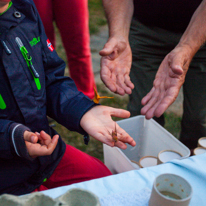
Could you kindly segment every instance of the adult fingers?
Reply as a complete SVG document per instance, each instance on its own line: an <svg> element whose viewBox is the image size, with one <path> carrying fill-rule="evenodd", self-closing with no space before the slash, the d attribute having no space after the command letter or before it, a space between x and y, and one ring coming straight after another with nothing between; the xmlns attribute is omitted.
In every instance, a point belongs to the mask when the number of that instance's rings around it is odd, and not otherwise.
<svg viewBox="0 0 206 206"><path fill-rule="evenodd" d="M131 89L127 87L127 84L125 84L125 78L124 73L122 74L123 73L118 73L117 76L117 85L118 85L117 89L117 93L121 95L123 95L128 92L125 92Z"/></svg>
<svg viewBox="0 0 206 206"><path fill-rule="evenodd" d="M144 97L143 98L141 101L142 106L143 105L146 105L151 98L153 94L155 91L155 87L153 87L148 94Z"/></svg>
<svg viewBox="0 0 206 206"><path fill-rule="evenodd" d="M152 96L151 97L144 107L141 109L141 114L143 115L147 114L147 116L145 117L149 118L148 113L149 109L151 112L151 107L153 110L155 105L158 101L159 103L159 100L155 94Z"/></svg>
<svg viewBox="0 0 206 206"><path fill-rule="evenodd" d="M131 82L129 74L126 74L125 77L125 83L127 86L126 94L127 92L127 94L131 94L132 90L133 88L134 90L134 84Z"/></svg>
<svg viewBox="0 0 206 206"><path fill-rule="evenodd" d="M110 63L108 59L106 58L108 57L102 57L101 60L101 66L100 75L101 79L105 85L110 91L115 92L116 90L116 77L113 73L112 71L113 71L112 65L110 65Z"/></svg>
<svg viewBox="0 0 206 206"><path fill-rule="evenodd" d="M154 113L155 116L158 117L162 115L166 110L176 99L178 95L179 91L179 89L177 88L170 88L169 90L164 97L159 105L156 109Z"/></svg>

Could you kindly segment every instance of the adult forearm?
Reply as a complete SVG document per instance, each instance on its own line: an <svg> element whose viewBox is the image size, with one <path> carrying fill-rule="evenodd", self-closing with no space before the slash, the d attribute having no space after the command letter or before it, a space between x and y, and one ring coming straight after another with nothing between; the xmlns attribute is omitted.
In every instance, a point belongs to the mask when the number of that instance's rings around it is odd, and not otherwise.
<svg viewBox="0 0 206 206"><path fill-rule="evenodd" d="M133 0L103 0L103 4L105 11L106 16L108 21L109 31L109 35L110 37L117 36L121 36L128 37L129 33L129 30L133 13Z"/></svg>
<svg viewBox="0 0 206 206"><path fill-rule="evenodd" d="M189 53L190 58L192 59L193 57L202 45L205 43L206 39L206 0L203 0L193 15L189 24L180 41L178 45L180 46L184 46L188 47Z"/></svg>

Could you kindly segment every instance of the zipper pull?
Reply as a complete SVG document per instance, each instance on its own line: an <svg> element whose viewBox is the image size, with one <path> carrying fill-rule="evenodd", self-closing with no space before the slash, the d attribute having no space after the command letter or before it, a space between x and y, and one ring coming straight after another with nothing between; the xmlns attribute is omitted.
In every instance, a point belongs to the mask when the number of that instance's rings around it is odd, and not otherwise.
<svg viewBox="0 0 206 206"><path fill-rule="evenodd" d="M2 46L3 44L4 49L9 56L11 53L11 51L6 44L5 41L1 40Z"/></svg>
<svg viewBox="0 0 206 206"><path fill-rule="evenodd" d="M24 58L31 73L33 77L38 90L42 89L41 88L41 84L39 79L39 75L35 68L34 67L31 60L32 60L32 58L29 54L27 50L24 46L20 38L18 37L16 37L15 40L17 44L18 45L21 52Z"/></svg>
<svg viewBox="0 0 206 206"><path fill-rule="evenodd" d="M39 74L38 73L34 67L31 61L30 62L30 67L35 77L35 78L39 78Z"/></svg>
<svg viewBox="0 0 206 206"><path fill-rule="evenodd" d="M19 37L16 37L15 40L18 45L20 49L24 46L22 42Z"/></svg>
<svg viewBox="0 0 206 206"><path fill-rule="evenodd" d="M33 74L35 78L39 78L39 74L38 73L34 67L31 60L32 60L32 57L31 57L26 49L23 44L19 37L15 37L17 38L15 39L17 44L18 44L19 47L21 52L22 52L22 54L24 57L26 61L28 66L29 66L32 71Z"/></svg>

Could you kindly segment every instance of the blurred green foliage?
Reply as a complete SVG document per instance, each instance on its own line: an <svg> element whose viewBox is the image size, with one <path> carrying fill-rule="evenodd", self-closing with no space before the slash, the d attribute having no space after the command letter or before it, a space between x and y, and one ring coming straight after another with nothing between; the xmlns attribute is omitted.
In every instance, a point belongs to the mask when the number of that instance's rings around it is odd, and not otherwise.
<svg viewBox="0 0 206 206"><path fill-rule="evenodd" d="M102 0L90 0L88 1L89 15L89 24L90 34L94 34L98 32L99 31L99 27L105 25L107 22L105 17L104 10L102 4Z"/></svg>

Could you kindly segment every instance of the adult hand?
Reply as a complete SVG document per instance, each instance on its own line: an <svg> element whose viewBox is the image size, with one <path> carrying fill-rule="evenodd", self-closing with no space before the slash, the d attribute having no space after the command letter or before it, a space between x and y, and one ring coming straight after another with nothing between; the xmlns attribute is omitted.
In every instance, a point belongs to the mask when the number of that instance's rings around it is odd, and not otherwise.
<svg viewBox="0 0 206 206"><path fill-rule="evenodd" d="M37 157L38 156L43 156L52 154L52 153L56 147L58 141L59 135L55 135L51 140L51 138L48 134L43 131L42 130L39 134L38 132L34 133L33 132L25 131L24 134L24 138L25 142L29 155L33 158Z"/></svg>
<svg viewBox="0 0 206 206"><path fill-rule="evenodd" d="M101 78L104 83L111 91L121 95L127 94L131 94L132 90L134 86L130 79L129 75L131 66L132 56L131 50L128 40L127 42L123 40L115 38L109 38L109 39L102 50L98 53L102 56L101 61L101 73L100 71Z"/></svg>
<svg viewBox="0 0 206 206"><path fill-rule="evenodd" d="M192 58L189 54L190 48L185 46L178 46L173 50L165 57L160 66L156 75L155 79L153 83L153 87L149 93L142 99L142 105L144 105L141 111L141 114L146 116L147 120L153 117L153 116L160 117L173 102L174 102L178 95L179 91L185 80L186 73Z"/></svg>
<svg viewBox="0 0 206 206"><path fill-rule="evenodd" d="M126 149L127 147L126 143L130 144L131 146L135 146L136 144L132 137L127 133L120 127L119 127L117 123L112 120L111 116L123 118L127 118L131 115L128 111L121 109L117 109L110 107L105 106L97 105L84 114L80 122L81 127L90 135L94 137L96 139L110 146L116 146L122 149ZM112 133L115 132L116 129L117 135L117 140L116 142L112 136Z"/></svg>

